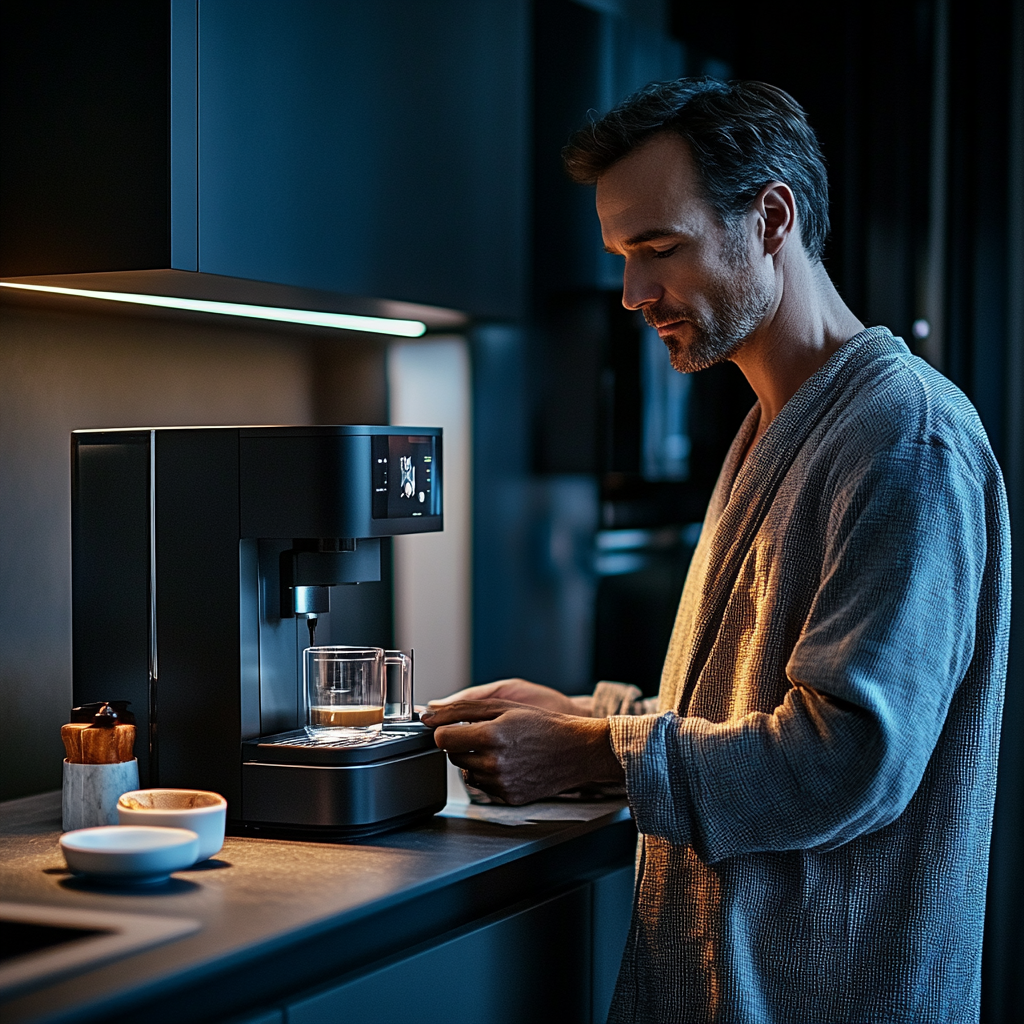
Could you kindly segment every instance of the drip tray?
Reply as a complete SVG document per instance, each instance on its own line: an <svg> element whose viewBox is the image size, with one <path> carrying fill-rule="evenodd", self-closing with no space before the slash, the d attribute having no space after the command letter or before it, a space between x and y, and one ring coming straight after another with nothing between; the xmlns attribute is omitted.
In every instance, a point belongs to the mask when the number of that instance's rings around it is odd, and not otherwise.
<svg viewBox="0 0 1024 1024"><path fill-rule="evenodd" d="M432 731L416 722L386 730L370 741L353 744L327 743L309 738L303 729L263 737L243 743L242 778L242 816L244 825L281 830L324 831L339 835L360 836L386 831L442 810L447 798L447 758L434 742Z"/></svg>
<svg viewBox="0 0 1024 1024"><path fill-rule="evenodd" d="M374 737L350 742L315 739L308 736L304 729L297 729L243 742L242 762L257 762L265 764L336 766L367 764L394 758L401 758L421 751L436 750L432 731L417 722L385 729Z"/></svg>

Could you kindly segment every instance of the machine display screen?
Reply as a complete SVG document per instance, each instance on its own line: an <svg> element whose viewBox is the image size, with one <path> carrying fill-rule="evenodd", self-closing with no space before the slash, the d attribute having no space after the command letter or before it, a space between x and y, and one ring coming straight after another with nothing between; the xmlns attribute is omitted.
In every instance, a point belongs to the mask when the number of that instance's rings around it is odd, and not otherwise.
<svg viewBox="0 0 1024 1024"><path fill-rule="evenodd" d="M377 435L372 438L373 468L373 517L389 519L441 515L439 468L440 438L433 436L399 435Z"/></svg>

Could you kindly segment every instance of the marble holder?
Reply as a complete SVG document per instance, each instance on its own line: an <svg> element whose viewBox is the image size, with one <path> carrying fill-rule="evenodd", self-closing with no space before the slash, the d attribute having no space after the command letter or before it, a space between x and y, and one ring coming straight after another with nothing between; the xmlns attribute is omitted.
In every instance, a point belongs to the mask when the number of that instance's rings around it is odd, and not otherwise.
<svg viewBox="0 0 1024 1024"><path fill-rule="evenodd" d="M62 819L64 832L76 829L118 824L117 802L123 793L139 788L138 759L120 763L106 764L90 764L72 763L65 759L63 770Z"/></svg>

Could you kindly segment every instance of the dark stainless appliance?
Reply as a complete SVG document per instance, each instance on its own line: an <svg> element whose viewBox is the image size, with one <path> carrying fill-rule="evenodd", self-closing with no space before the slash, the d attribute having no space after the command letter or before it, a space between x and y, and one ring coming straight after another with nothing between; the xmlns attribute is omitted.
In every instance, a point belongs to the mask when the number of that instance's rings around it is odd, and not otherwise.
<svg viewBox="0 0 1024 1024"><path fill-rule="evenodd" d="M330 587L380 580L382 537L442 530L442 430L369 426L219 427L88 430L72 433L72 581L74 702L129 698L140 724L137 752L142 786L206 788L224 794L234 826L365 834L439 811L446 799L445 757L419 723L389 728L377 743L352 748L310 743L303 729L302 649L330 633Z"/></svg>

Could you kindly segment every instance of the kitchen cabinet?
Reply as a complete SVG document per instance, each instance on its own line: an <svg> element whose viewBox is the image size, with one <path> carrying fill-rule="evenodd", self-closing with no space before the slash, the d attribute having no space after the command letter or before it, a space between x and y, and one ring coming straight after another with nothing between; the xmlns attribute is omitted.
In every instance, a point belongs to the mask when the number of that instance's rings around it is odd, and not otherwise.
<svg viewBox="0 0 1024 1024"><path fill-rule="evenodd" d="M326 1021L357 1020L366 1024L399 1024L414 1018L421 1024L473 1024L477 1022L518 1022L542 1019L602 1023L607 1017L629 921L633 884L633 867L629 866L602 875L563 894L471 926L415 952L404 954L370 971L287 1002L287 1024L322 1024Z"/></svg>
<svg viewBox="0 0 1024 1024"><path fill-rule="evenodd" d="M482 4L475 0L376 0L371 5L357 0L174 0L176 48L172 49L172 209L193 190L198 197L192 246L184 235L188 226L173 218L172 258L176 267L352 294L388 296L463 309L481 316L518 317L524 312L527 267L529 51L529 2L516 0ZM197 117L195 150L177 131L187 131L193 96ZM194 185L180 172L178 147L196 176ZM194 24L197 61L186 45L188 24Z"/></svg>
<svg viewBox="0 0 1024 1024"><path fill-rule="evenodd" d="M168 267L170 258L170 135L168 117L170 93L169 2L108 0L102 4L41 2L5 5L0 44L0 121L3 127L3 176L0 185L0 277Z"/></svg>
<svg viewBox="0 0 1024 1024"><path fill-rule="evenodd" d="M525 314L529 264L530 0L430 0L166 0L146 5L117 2L84 12L45 2L12 18L4 43L5 179L0 219L3 229L0 277L171 268L346 294L397 298L462 309L479 316L517 319Z"/></svg>
<svg viewBox="0 0 1024 1024"><path fill-rule="evenodd" d="M353 1019L368 1023L409 1021L412 1011L420 1024L454 1024L484 1021L510 1022L546 1019L564 1021L589 1020L589 989L590 887L580 886L564 894L482 925L472 926L459 934L358 977L287 1004L288 1024L321 1024L328 1020ZM487 970L487 964L502 965L499 970ZM415 993L414 1012L409 995Z"/></svg>

